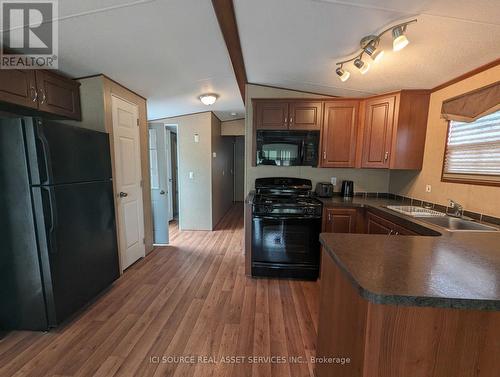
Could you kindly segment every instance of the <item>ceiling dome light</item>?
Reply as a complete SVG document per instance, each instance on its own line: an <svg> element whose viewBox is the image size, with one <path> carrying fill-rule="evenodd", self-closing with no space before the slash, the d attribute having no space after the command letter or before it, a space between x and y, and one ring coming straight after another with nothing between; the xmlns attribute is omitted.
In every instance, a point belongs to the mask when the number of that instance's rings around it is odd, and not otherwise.
<svg viewBox="0 0 500 377"><path fill-rule="evenodd" d="M338 75L340 80L343 82L347 81L348 80L350 76L350 72L341 68L342 67L338 67L336 70L336 74Z"/></svg>
<svg viewBox="0 0 500 377"><path fill-rule="evenodd" d="M393 50L395 51L399 51L401 50L409 44L409 40L407 38L404 33L406 28L406 26L399 26L392 29L393 41Z"/></svg>
<svg viewBox="0 0 500 377"><path fill-rule="evenodd" d="M204 94L199 97L200 101L205 105L210 106L208 105L213 105L216 101L218 97L218 95L216 94L211 93L207 94Z"/></svg>
<svg viewBox="0 0 500 377"><path fill-rule="evenodd" d="M366 63L361 60L361 58L358 58L354 60L354 65L360 70L361 74L365 74L369 69L370 67L369 63Z"/></svg>
<svg viewBox="0 0 500 377"><path fill-rule="evenodd" d="M378 49L375 45L374 43L371 43L367 45L364 50L370 57L374 62L379 62L382 58L384 54L384 52L382 49Z"/></svg>

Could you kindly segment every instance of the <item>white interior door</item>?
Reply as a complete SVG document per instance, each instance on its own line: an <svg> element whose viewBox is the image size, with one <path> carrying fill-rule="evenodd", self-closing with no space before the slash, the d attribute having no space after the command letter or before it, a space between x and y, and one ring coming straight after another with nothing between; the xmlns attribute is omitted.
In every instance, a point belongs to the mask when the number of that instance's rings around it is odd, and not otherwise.
<svg viewBox="0 0 500 377"><path fill-rule="evenodd" d="M155 244L168 244L169 240L168 228L169 216L169 204L167 170L167 140L167 131L164 124L153 124L149 125L149 141L150 163L151 187L152 208L153 216L153 232Z"/></svg>
<svg viewBox="0 0 500 377"><path fill-rule="evenodd" d="M118 230L120 241L120 258L123 270L145 255L143 201L141 184L142 178L141 169L140 146L138 119L138 106L112 95L112 113L115 167L115 187L117 199L118 225Z"/></svg>

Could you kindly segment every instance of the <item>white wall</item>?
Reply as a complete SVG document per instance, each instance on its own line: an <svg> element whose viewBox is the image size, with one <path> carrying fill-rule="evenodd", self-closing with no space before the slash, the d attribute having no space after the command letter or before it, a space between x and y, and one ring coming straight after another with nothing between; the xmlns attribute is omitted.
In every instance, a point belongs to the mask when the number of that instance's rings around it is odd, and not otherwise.
<svg viewBox="0 0 500 377"><path fill-rule="evenodd" d="M311 179L314 187L317 182L326 181L330 181L330 177L337 177L337 185L336 190L340 192L340 184L342 180L353 180L355 185L355 191L380 192L387 192L389 189L389 171L385 169L338 169L303 167L284 167L262 166L252 166L253 140L253 117L252 98L323 98L327 96L314 95L306 93L248 84L246 87L246 109L245 132L246 143L245 162L245 195L254 188L254 183L256 178L277 176L284 177L296 177L300 178Z"/></svg>
<svg viewBox="0 0 500 377"><path fill-rule="evenodd" d="M441 178L445 146L447 135L447 121L441 117L441 108L443 101L499 81L500 77L500 65L499 65L455 83L431 94L423 164L422 170L418 172L404 171L392 171L390 188L392 192L443 205L448 205L448 199L450 198L462 204L468 210L498 217L500 213L499 187L475 185L458 183L442 182ZM429 194L425 188L429 184L433 188Z"/></svg>
<svg viewBox="0 0 500 377"><path fill-rule="evenodd" d="M179 226L181 230L212 230L232 205L233 199L233 177L231 173L233 162L233 150L232 137L221 137L221 123L212 112L194 114L158 120L154 123L177 124L178 160L179 203ZM193 141L196 133L199 137L199 142ZM189 172L193 172L195 178L189 179ZM215 151L216 157L212 157Z"/></svg>
<svg viewBox="0 0 500 377"><path fill-rule="evenodd" d="M243 119L238 119L234 120L221 122L221 135L226 136L244 136L245 134L245 120Z"/></svg>
<svg viewBox="0 0 500 377"><path fill-rule="evenodd" d="M177 124L178 150L179 159L178 164L179 198L179 226L181 230L212 230L212 204L211 193L212 189L211 164L211 147L212 139L211 112L206 112L154 121L172 124ZM194 137L195 133L199 135L199 142L195 144ZM195 178L189 179L189 172L193 172Z"/></svg>
<svg viewBox="0 0 500 377"><path fill-rule="evenodd" d="M58 121L75 126L102 132L106 132L105 117L104 85L103 76L97 76L95 77L87 78L79 81L81 84L80 89L81 103L82 121L76 121L66 120Z"/></svg>

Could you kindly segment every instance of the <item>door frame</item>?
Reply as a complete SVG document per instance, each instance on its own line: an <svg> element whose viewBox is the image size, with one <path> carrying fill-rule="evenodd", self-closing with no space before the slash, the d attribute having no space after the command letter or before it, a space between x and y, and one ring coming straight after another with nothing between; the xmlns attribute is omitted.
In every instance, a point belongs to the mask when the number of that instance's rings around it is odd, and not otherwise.
<svg viewBox="0 0 500 377"><path fill-rule="evenodd" d="M164 123L165 127L169 126L170 127L175 127L177 132L176 131L177 139L176 157L177 163L177 187L176 187L178 195L177 194L178 208L178 222L179 226L181 222L181 207L180 205L181 199L180 178L179 180L180 172L180 133L181 131L178 123ZM171 189L169 195L170 202L172 207L172 214L173 212L173 193L174 187L171 181L169 187ZM171 177L173 173L173 165L172 167L173 162L170 156L169 157L171 173ZM171 140L168 141L171 149Z"/></svg>
<svg viewBox="0 0 500 377"><path fill-rule="evenodd" d="M115 215L117 235L118 253L120 269L120 275L125 271L123 256L121 252L122 238L121 222L119 207L119 197L116 178L116 159L114 137L115 134L113 120L113 97L137 107L137 116L140 120L140 105L134 102L116 94L111 91L109 94L108 110L109 116L108 121L106 121L106 128L109 134L111 159L112 163L113 187L113 192L115 208ZM140 172L141 182L140 187L141 198L143 211L142 215L143 223L143 238L145 238L146 225L145 220L144 207L144 175L142 167L142 160L143 152L141 149L141 132L140 127L138 127L139 131L139 158L140 160L138 165ZM144 243L144 257L147 253L146 246Z"/></svg>

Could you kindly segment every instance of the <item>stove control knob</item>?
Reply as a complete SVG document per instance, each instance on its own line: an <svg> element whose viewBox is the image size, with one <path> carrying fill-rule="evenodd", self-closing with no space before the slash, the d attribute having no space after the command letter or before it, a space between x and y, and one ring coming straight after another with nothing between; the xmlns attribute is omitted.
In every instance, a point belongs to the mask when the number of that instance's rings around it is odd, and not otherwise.
<svg viewBox="0 0 500 377"><path fill-rule="evenodd" d="M271 213L273 209L272 206L268 206L264 207L264 212L270 213L270 211Z"/></svg>

